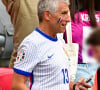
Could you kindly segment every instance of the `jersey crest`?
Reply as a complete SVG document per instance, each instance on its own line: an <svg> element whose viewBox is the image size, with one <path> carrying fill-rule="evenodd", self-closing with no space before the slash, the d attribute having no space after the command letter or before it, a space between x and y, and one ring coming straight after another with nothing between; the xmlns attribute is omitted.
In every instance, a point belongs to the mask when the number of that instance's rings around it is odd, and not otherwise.
<svg viewBox="0 0 100 90"><path fill-rule="evenodd" d="M25 52L26 51L22 50L18 53L17 57L17 61L23 61L25 56Z"/></svg>

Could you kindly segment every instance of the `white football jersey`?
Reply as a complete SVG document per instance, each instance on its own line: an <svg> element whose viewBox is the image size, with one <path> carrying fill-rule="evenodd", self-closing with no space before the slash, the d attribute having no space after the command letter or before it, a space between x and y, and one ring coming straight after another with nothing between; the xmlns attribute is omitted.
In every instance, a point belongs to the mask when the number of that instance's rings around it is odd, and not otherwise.
<svg viewBox="0 0 100 90"><path fill-rule="evenodd" d="M30 75L31 81L30 89L33 90L69 90L69 84L70 80L69 73L69 68L70 64L67 57L64 52L62 42L57 38L53 38L40 31L37 27L36 30L32 32L29 36L26 37L19 47L17 56L16 61L14 64L14 71L19 74L29 77Z"/></svg>

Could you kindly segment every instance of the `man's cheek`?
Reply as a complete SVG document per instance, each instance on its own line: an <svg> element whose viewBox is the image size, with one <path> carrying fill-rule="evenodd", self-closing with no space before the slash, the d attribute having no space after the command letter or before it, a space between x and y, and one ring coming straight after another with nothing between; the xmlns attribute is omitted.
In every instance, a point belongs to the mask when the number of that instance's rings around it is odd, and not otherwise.
<svg viewBox="0 0 100 90"><path fill-rule="evenodd" d="M95 53L94 56L99 63L100 61L100 54Z"/></svg>
<svg viewBox="0 0 100 90"><path fill-rule="evenodd" d="M100 63L100 52L98 55L98 60Z"/></svg>
<svg viewBox="0 0 100 90"><path fill-rule="evenodd" d="M97 60L98 60L98 56L97 53L93 52L93 57Z"/></svg>
<svg viewBox="0 0 100 90"><path fill-rule="evenodd" d="M98 58L96 59L99 64L100 62L100 58Z"/></svg>

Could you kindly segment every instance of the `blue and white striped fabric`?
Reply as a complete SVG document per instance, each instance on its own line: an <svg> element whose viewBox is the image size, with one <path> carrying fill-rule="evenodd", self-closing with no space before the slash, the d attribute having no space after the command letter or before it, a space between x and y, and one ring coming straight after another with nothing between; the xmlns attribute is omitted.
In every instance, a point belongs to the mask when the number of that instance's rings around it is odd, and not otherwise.
<svg viewBox="0 0 100 90"><path fill-rule="evenodd" d="M17 73L28 77L31 76L31 90L69 90L69 81L70 83L69 76L69 63L68 59L65 54L62 43L58 38L53 38L40 31L37 27L36 30L32 32L29 36L26 37L19 47L18 52L17 59L16 57L16 62L14 64L14 71Z"/></svg>

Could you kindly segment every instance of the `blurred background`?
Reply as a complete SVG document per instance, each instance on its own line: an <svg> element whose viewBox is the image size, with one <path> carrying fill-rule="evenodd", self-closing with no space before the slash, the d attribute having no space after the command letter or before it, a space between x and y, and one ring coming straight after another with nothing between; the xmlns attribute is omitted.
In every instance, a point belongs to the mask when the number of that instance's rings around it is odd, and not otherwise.
<svg viewBox="0 0 100 90"><path fill-rule="evenodd" d="M6 9L1 0L0 1L0 67L8 67L11 56L11 54L13 50L13 41L14 29L12 24L11 21L10 17L6 10Z"/></svg>

